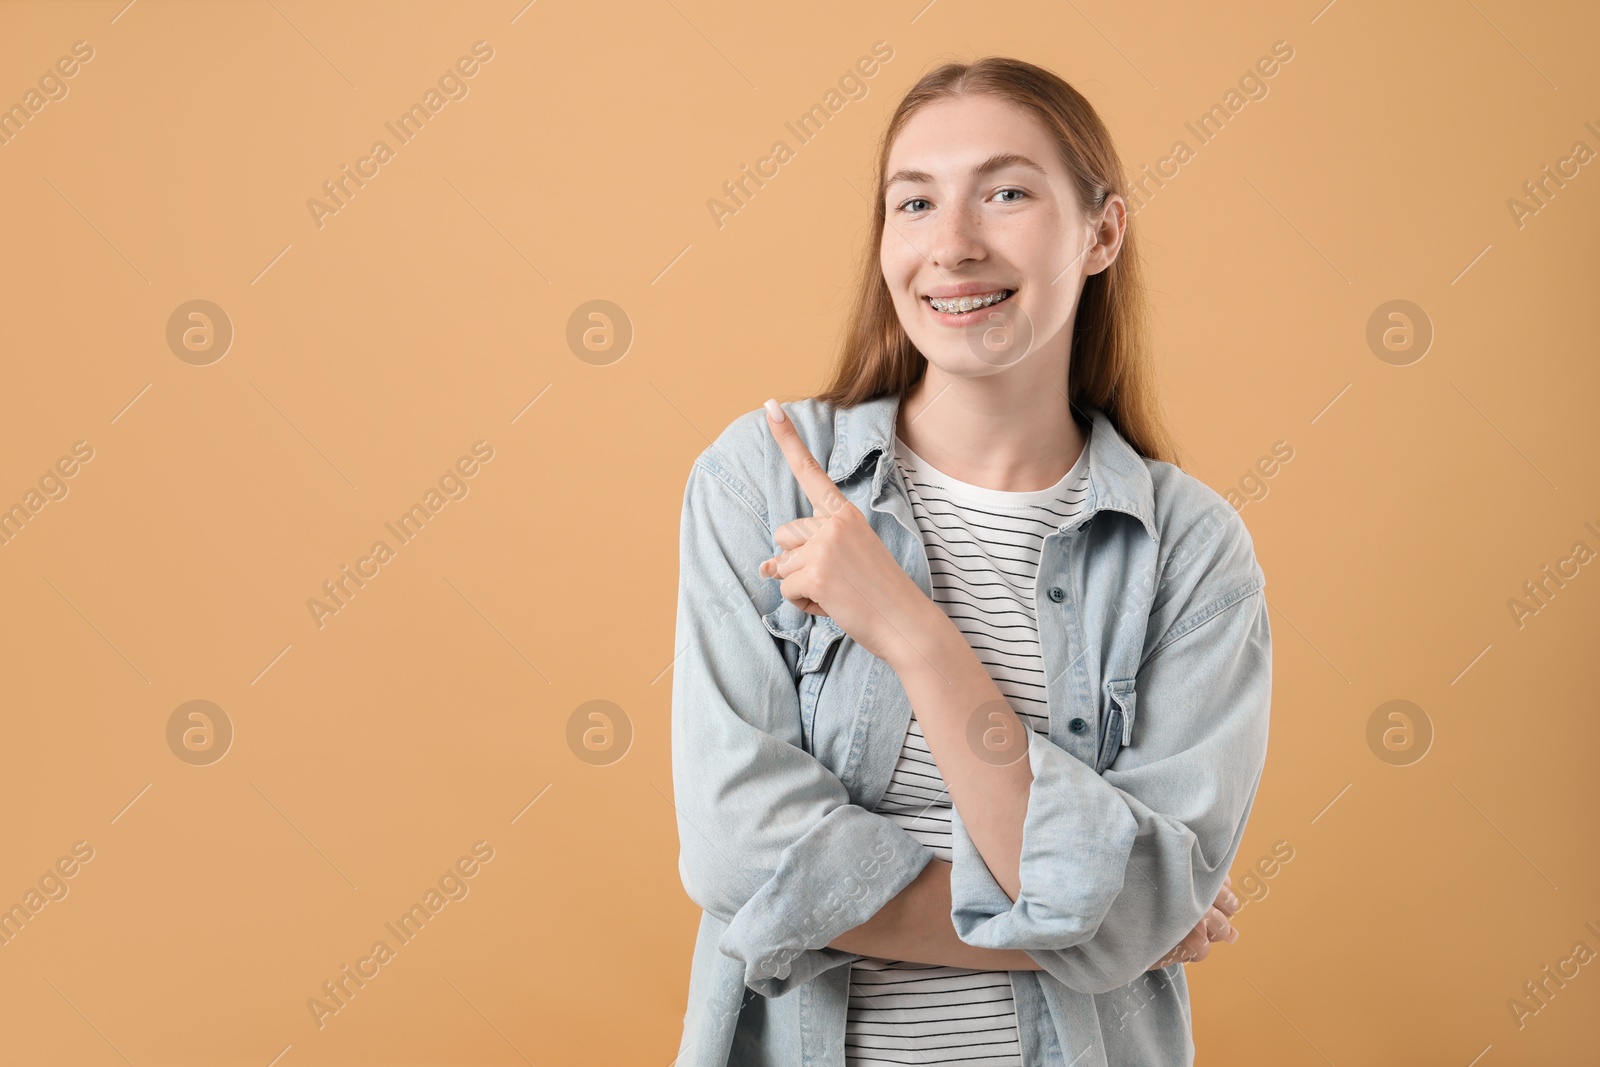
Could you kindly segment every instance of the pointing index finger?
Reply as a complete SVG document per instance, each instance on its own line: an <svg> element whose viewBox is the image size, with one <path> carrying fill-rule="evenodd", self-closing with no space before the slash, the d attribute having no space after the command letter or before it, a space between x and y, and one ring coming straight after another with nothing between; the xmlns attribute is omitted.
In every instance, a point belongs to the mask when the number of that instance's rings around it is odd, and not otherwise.
<svg viewBox="0 0 1600 1067"><path fill-rule="evenodd" d="M772 398L763 404L767 411L767 426L784 453L793 474L812 505L815 514L822 517L830 515L837 510L840 497L837 487L807 447L779 404Z"/></svg>

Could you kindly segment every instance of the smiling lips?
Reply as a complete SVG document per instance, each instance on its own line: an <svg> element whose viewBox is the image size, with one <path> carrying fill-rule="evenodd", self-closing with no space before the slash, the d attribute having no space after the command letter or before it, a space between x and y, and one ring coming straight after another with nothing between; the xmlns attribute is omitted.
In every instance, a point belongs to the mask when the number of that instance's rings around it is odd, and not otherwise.
<svg viewBox="0 0 1600 1067"><path fill-rule="evenodd" d="M957 295L946 297L927 296L926 300L934 310L943 314L957 315L995 305L1009 298L1015 291L1010 289L999 289L984 293Z"/></svg>

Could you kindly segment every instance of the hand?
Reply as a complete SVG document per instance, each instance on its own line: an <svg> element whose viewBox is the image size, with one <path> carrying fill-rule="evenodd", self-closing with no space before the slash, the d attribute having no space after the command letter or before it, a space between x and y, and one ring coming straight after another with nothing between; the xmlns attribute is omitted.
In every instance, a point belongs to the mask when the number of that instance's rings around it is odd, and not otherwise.
<svg viewBox="0 0 1600 1067"><path fill-rule="evenodd" d="M909 607L932 603L893 557L860 510L840 492L775 401L767 401L767 424L815 513L778 526L773 539L783 551L760 564L760 576L781 579L781 595L809 614L829 616L857 643L885 661L909 643Z"/></svg>
<svg viewBox="0 0 1600 1067"><path fill-rule="evenodd" d="M1231 891L1231 876L1225 876L1224 883L1207 915L1175 948L1148 970L1159 970L1178 962L1196 962L1206 959L1212 942L1223 940L1233 943L1238 939L1239 931L1232 927L1228 920L1238 909L1238 899Z"/></svg>

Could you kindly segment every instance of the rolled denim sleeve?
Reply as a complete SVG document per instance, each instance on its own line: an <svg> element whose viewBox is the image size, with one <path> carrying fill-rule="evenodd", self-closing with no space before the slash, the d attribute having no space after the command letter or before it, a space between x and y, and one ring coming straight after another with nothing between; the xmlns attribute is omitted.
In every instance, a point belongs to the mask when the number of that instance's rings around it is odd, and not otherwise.
<svg viewBox="0 0 1600 1067"><path fill-rule="evenodd" d="M1024 822L1018 899L1013 901L995 880L957 818L953 832L952 921L961 940L973 946L1024 950L1067 987L1091 994L1107 992L1134 981L1194 928L1212 905L1239 847L1265 765L1271 682L1270 626L1260 571L1200 610L1178 637L1157 647L1141 666L1136 678L1138 743L1123 750L1102 775L1037 732L1030 732L1028 755L1033 775Z"/></svg>
<svg viewBox="0 0 1600 1067"><path fill-rule="evenodd" d="M819 974L860 958L859 954L826 947L837 936L866 921L914 879L934 854L890 819L853 804L841 779L802 747L799 699L792 663L762 619L782 601L777 582L759 577L758 566L777 552L760 498L712 452L703 455L691 470L684 495L671 719L672 769L680 847L679 872L688 896L726 925L718 950L745 963L745 985L766 997L783 996Z"/></svg>

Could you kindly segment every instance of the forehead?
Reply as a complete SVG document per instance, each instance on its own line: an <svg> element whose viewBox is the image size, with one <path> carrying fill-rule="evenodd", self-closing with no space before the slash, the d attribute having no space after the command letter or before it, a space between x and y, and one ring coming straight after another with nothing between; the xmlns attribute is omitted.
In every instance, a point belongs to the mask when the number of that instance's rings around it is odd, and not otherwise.
<svg viewBox="0 0 1600 1067"><path fill-rule="evenodd" d="M947 98L925 106L912 116L896 137L889 153L886 182L904 170L926 175L936 182L970 177L973 168L998 155L1014 153L1034 161L1053 177L1066 177L1055 146L1039 119L1026 109L989 94Z"/></svg>

